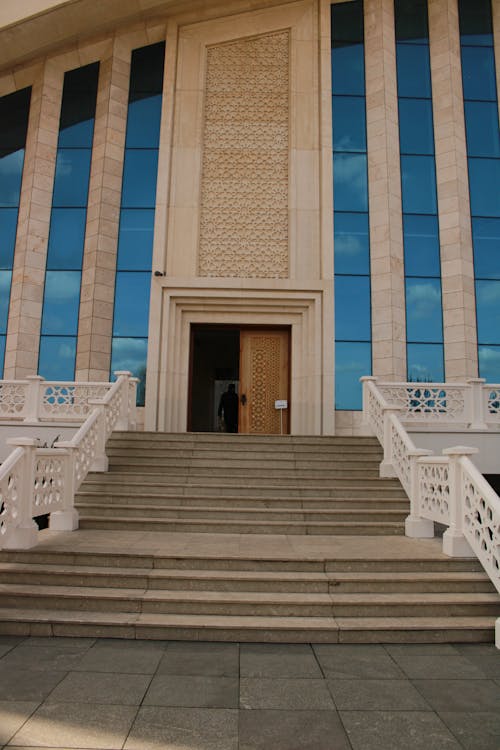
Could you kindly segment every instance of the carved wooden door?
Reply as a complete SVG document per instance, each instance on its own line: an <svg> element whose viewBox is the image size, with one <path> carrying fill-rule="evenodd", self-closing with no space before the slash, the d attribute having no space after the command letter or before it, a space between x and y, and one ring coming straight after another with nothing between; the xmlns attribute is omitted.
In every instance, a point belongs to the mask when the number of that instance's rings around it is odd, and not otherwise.
<svg viewBox="0 0 500 750"><path fill-rule="evenodd" d="M239 432L246 433L281 434L289 433L289 332L285 330L240 330L240 381ZM288 407L281 412L274 407L277 400L288 400Z"/></svg>

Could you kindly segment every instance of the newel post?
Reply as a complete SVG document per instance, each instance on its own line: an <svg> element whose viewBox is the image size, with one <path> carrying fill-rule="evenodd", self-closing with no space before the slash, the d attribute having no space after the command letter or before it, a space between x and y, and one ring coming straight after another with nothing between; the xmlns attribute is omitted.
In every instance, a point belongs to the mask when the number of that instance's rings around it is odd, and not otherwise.
<svg viewBox="0 0 500 750"><path fill-rule="evenodd" d="M109 407L104 400L96 399L89 399L88 404L94 410L98 410L97 425L97 434L96 453L89 471L98 472L107 472L109 463L106 453L106 411Z"/></svg>
<svg viewBox="0 0 500 750"><path fill-rule="evenodd" d="M397 474L393 464L392 424L392 416L395 415L397 417L400 412L403 411L402 407L395 406L382 407L383 417L383 459L379 468L379 473L380 477L389 478L396 477Z"/></svg>
<svg viewBox="0 0 500 750"><path fill-rule="evenodd" d="M132 373L129 371L115 371L114 374L121 383L120 385L122 393L120 412L120 414L114 428L116 430L123 430L125 431L129 429L130 405L130 384L131 380L137 380L132 377Z"/></svg>
<svg viewBox="0 0 500 750"><path fill-rule="evenodd" d="M25 377L29 384L28 386L26 404L26 411L23 422L39 422L40 397L41 387L45 379L41 376L35 375Z"/></svg>
<svg viewBox="0 0 500 750"><path fill-rule="evenodd" d="M487 381L483 378L471 378L466 381L468 385L469 415L470 424L469 425L470 429L481 430L487 430L488 426L485 419L486 415L485 410L483 385Z"/></svg>
<svg viewBox="0 0 500 750"><path fill-rule="evenodd" d="M419 474L419 465L425 458L434 452L428 449L416 449L409 452L410 460L410 514L405 520L405 535L411 538L434 538L434 521L421 517L420 489Z"/></svg>
<svg viewBox="0 0 500 750"><path fill-rule="evenodd" d="M451 557L475 557L475 554L463 534L463 501L460 460L463 456L471 456L478 453L478 448L459 446L443 449L443 454L449 457L450 515L450 524L443 536L443 553Z"/></svg>
<svg viewBox="0 0 500 750"><path fill-rule="evenodd" d="M6 443L14 448L20 447L24 449L23 471L20 481L18 500L18 514L16 527L9 535L4 545L4 549L27 549L36 545L38 537L38 527L33 518L33 511L32 507L34 483L34 474L35 454L37 447L37 441L32 438L7 438Z"/></svg>
<svg viewBox="0 0 500 750"><path fill-rule="evenodd" d="M373 383L375 386L379 379L375 376L363 376L359 379L362 385L362 423L368 426L370 425L369 414L369 384Z"/></svg>
<svg viewBox="0 0 500 750"><path fill-rule="evenodd" d="M79 526L79 516L78 512L74 506L75 490L75 459L77 448L67 443L65 449L56 443L55 447L59 449L64 459L64 490L63 509L59 511L55 511L50 514L49 523L50 530L67 531L75 531Z"/></svg>

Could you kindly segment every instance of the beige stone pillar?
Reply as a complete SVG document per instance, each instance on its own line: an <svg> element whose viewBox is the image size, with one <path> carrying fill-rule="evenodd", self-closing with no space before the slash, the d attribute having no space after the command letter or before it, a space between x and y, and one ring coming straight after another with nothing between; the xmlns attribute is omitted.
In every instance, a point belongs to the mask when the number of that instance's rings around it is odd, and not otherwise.
<svg viewBox="0 0 500 750"><path fill-rule="evenodd" d="M393 0L365 0L365 51L368 169L370 222L373 374L387 380L406 380L405 317L404 273L400 168L394 22Z"/></svg>
<svg viewBox="0 0 500 750"><path fill-rule="evenodd" d="M454 381L477 376L478 372L474 278L465 129L457 0L429 0L429 23L437 188L441 254L443 316L445 355L445 380Z"/></svg>
<svg viewBox="0 0 500 750"><path fill-rule="evenodd" d="M40 330L49 229L63 81L63 71L49 61L45 66L42 77L33 84L22 182L8 324L4 373L5 378L20 378L37 373Z"/></svg>
<svg viewBox="0 0 500 750"><path fill-rule="evenodd" d="M75 379L80 380L109 380L116 263L120 210L122 177L130 70L130 48L116 41L101 60L100 66L90 180L82 277Z"/></svg>

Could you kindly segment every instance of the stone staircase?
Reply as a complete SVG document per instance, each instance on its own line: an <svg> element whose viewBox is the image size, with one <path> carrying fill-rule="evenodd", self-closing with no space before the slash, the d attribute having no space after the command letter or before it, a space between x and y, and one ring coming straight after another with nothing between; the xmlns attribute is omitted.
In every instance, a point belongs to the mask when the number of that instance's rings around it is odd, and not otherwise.
<svg viewBox="0 0 500 750"><path fill-rule="evenodd" d="M0 632L39 635L78 635L137 638L310 642L386 642L493 641L495 618L500 616L500 598L477 561L445 558L437 540L408 540L402 535L409 504L398 482L377 477L381 451L374 438L316 438L140 433L115 433L108 445L110 472L89 475L77 498L82 530L72 534L46 535L41 545L30 551L0 552Z"/></svg>

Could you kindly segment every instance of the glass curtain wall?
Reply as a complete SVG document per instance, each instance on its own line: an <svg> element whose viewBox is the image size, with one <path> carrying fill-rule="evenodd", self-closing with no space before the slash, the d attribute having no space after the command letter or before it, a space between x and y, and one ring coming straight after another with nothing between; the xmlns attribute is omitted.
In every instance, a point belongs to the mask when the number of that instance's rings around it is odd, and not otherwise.
<svg viewBox="0 0 500 750"><path fill-rule="evenodd" d="M3 377L6 337L10 296L20 197L31 93L31 88L27 88L0 98L0 121L1 125L0 142L0 378Z"/></svg>
<svg viewBox="0 0 500 750"><path fill-rule="evenodd" d="M433 127L427 0L395 0L395 28L401 172L406 310L407 376L409 381L426 382L441 382L445 378L444 361L440 250L435 168L435 153Z"/></svg>
<svg viewBox="0 0 500 750"><path fill-rule="evenodd" d="M479 375L491 383L500 383L500 140L492 17L490 0L459 0L459 11L463 90L468 162L470 201L474 258Z"/></svg>
<svg viewBox="0 0 500 750"><path fill-rule="evenodd" d="M122 192L116 278L112 345L111 374L116 370L129 370L141 380L138 386L138 405L144 405L150 294L158 155L162 98L165 43L160 43L133 51L132 55Z"/></svg>
<svg viewBox="0 0 500 750"><path fill-rule="evenodd" d="M64 80L48 247L43 304L38 373L50 380L73 380L75 371L81 281L93 136L99 69L99 62L66 73Z"/></svg>
<svg viewBox="0 0 500 750"><path fill-rule="evenodd" d="M362 408L360 377L371 373L371 307L366 122L363 4L361 0L331 5L331 37L333 152L335 311L335 408L339 410L358 410Z"/></svg>

